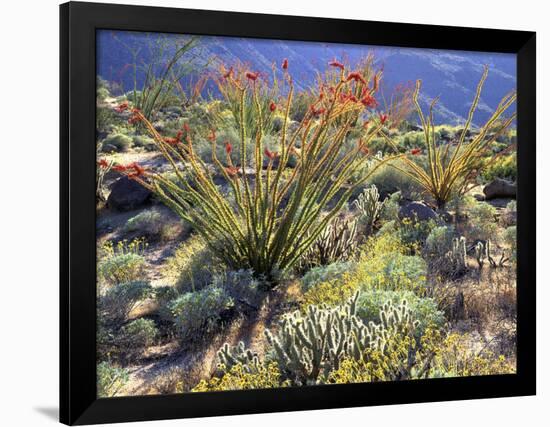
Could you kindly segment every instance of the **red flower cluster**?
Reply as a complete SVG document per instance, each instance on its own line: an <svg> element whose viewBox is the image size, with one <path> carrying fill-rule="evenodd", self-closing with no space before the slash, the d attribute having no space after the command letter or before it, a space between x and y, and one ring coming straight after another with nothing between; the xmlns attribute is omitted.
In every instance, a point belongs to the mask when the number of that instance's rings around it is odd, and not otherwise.
<svg viewBox="0 0 550 427"><path fill-rule="evenodd" d="M101 159L97 162L99 167L104 169L108 168L109 164L106 159Z"/></svg>
<svg viewBox="0 0 550 427"><path fill-rule="evenodd" d="M276 104L275 104L272 100L269 106L270 112L275 112L277 108Z"/></svg>
<svg viewBox="0 0 550 427"><path fill-rule="evenodd" d="M124 165L118 164L113 167L114 170L118 172L127 172L127 174L128 178L133 179L137 177L145 175L146 171L147 170L136 162L134 162L128 165Z"/></svg>
<svg viewBox="0 0 550 427"><path fill-rule="evenodd" d="M360 82L364 84L366 84L366 82L362 75L358 72L350 72L345 80L348 81L354 80L356 82Z"/></svg>
<svg viewBox="0 0 550 427"><path fill-rule="evenodd" d="M128 123L130 124L134 124L142 120L142 118L140 114L140 110L136 108L133 108L132 111L132 116L128 119Z"/></svg>
<svg viewBox="0 0 550 427"><path fill-rule="evenodd" d="M223 78L226 79L230 78L232 76L233 70L233 66L232 66L223 74Z"/></svg>
<svg viewBox="0 0 550 427"><path fill-rule="evenodd" d="M121 113L128 109L129 105L127 101L120 104L116 107L113 109L119 113Z"/></svg>
<svg viewBox="0 0 550 427"><path fill-rule="evenodd" d="M232 145L229 141L225 141L225 150L227 154L230 154L232 151Z"/></svg>
<svg viewBox="0 0 550 427"><path fill-rule="evenodd" d="M225 168L227 174L232 177L236 176L238 174L239 170L238 168L231 166Z"/></svg>
<svg viewBox="0 0 550 427"><path fill-rule="evenodd" d="M422 150L419 148L415 148L413 149L412 149L410 153L412 154L410 155L417 155L421 154Z"/></svg>
<svg viewBox="0 0 550 427"><path fill-rule="evenodd" d="M286 71L288 68L288 60L289 59L285 58L282 63L282 69Z"/></svg>
<svg viewBox="0 0 550 427"><path fill-rule="evenodd" d="M322 114L325 113L326 109L324 108L322 108L316 109L315 105L311 105L310 109L311 109L312 114L316 117L318 117Z"/></svg>
<svg viewBox="0 0 550 427"><path fill-rule="evenodd" d="M377 106L377 102L375 98L369 94L367 94L361 99L361 103L367 108L374 108Z"/></svg>
<svg viewBox="0 0 550 427"><path fill-rule="evenodd" d="M330 66L344 70L344 65L340 62L335 59L329 62L329 66Z"/></svg>
<svg viewBox="0 0 550 427"><path fill-rule="evenodd" d="M379 116L380 122L382 125L386 122L388 118L387 114L384 114L380 113Z"/></svg>
<svg viewBox="0 0 550 427"><path fill-rule="evenodd" d="M252 81L256 81L259 76L259 72L255 72L247 71L245 74L246 78Z"/></svg>
<svg viewBox="0 0 550 427"><path fill-rule="evenodd" d="M265 148L264 153L270 160L273 160L280 155L279 154L278 152L271 151L267 148Z"/></svg>

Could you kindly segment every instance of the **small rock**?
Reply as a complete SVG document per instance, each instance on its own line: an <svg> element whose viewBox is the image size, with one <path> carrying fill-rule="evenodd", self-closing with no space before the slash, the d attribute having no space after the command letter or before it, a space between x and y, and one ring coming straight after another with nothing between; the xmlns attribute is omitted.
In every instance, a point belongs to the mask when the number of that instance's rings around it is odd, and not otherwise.
<svg viewBox="0 0 550 427"><path fill-rule="evenodd" d="M135 209L150 202L152 194L151 192L138 183L123 176L114 183L110 194L107 201L107 205L111 208L121 211L127 211Z"/></svg>
<svg viewBox="0 0 550 427"><path fill-rule="evenodd" d="M486 200L489 200L497 198L516 198L517 186L514 184L503 179L497 178L483 188L483 192Z"/></svg>
<svg viewBox="0 0 550 427"><path fill-rule="evenodd" d="M416 219L420 221L435 220L437 219L437 215L433 209L421 202L414 201L408 203L400 208L398 215L400 220L407 218L415 220Z"/></svg>
<svg viewBox="0 0 550 427"><path fill-rule="evenodd" d="M472 195L474 196L473 197L478 201L485 201L485 195L480 193L476 193Z"/></svg>

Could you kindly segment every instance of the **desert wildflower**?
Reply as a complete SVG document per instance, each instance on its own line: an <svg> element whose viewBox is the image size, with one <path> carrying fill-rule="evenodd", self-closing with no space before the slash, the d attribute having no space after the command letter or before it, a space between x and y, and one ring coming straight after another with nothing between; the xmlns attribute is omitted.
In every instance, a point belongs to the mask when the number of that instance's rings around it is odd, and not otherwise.
<svg viewBox="0 0 550 427"><path fill-rule="evenodd" d="M329 66L330 66L344 70L344 65L340 62L335 59L329 62Z"/></svg>
<svg viewBox="0 0 550 427"><path fill-rule="evenodd" d="M286 71L288 68L288 60L289 59L285 58L282 63L282 69Z"/></svg>

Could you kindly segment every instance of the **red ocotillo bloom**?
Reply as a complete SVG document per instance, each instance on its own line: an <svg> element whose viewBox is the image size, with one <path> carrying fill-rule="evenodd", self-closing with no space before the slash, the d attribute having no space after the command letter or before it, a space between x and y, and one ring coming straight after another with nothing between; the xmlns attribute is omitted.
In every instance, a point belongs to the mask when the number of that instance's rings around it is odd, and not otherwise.
<svg viewBox="0 0 550 427"><path fill-rule="evenodd" d="M366 82L362 75L358 72L350 72L345 80L348 81L354 80L356 82L360 82L364 84L366 84Z"/></svg>
<svg viewBox="0 0 550 427"><path fill-rule="evenodd" d="M170 145L176 145L181 141L176 137L164 137L163 140L166 143Z"/></svg>
<svg viewBox="0 0 550 427"><path fill-rule="evenodd" d="M189 133L190 131L190 127L188 123L187 122L183 124L183 128L186 133Z"/></svg>
<svg viewBox="0 0 550 427"><path fill-rule="evenodd" d="M238 168L232 166L224 168L226 172L229 176L233 177L237 175L239 171Z"/></svg>
<svg viewBox="0 0 550 427"><path fill-rule="evenodd" d="M109 164L106 159L100 159L98 162L98 166L102 168L106 168L110 165Z"/></svg>
<svg viewBox="0 0 550 427"><path fill-rule="evenodd" d="M271 151L267 148L265 148L264 153L270 160L274 160L280 154L277 152Z"/></svg>
<svg viewBox="0 0 550 427"><path fill-rule="evenodd" d="M316 109L314 104L310 107L313 115L317 117L324 113L326 110L327 109L323 108Z"/></svg>
<svg viewBox="0 0 550 427"><path fill-rule="evenodd" d="M286 71L288 68L288 60L289 59L285 58L282 63L282 69Z"/></svg>
<svg viewBox="0 0 550 427"><path fill-rule="evenodd" d="M277 108L276 104L275 104L272 100L269 106L270 112L275 112Z"/></svg>
<svg viewBox="0 0 550 427"><path fill-rule="evenodd" d="M358 142L358 148L363 154L367 155L369 154L369 150L367 146L364 143L361 137Z"/></svg>
<svg viewBox="0 0 550 427"><path fill-rule="evenodd" d="M344 70L344 65L340 62L335 59L329 62L329 66L330 66Z"/></svg>
<svg viewBox="0 0 550 427"><path fill-rule="evenodd" d="M247 71L245 74L246 78L252 81L256 81L259 76L259 72L255 72Z"/></svg>
<svg viewBox="0 0 550 427"><path fill-rule="evenodd" d="M387 114L380 114L379 116L380 122L382 125L386 122L388 118Z"/></svg>
<svg viewBox="0 0 550 427"><path fill-rule="evenodd" d="M374 108L377 106L377 102L375 98L368 94L361 99L361 103L367 108Z"/></svg>
<svg viewBox="0 0 550 427"><path fill-rule="evenodd" d="M114 164L113 170L117 172L124 172L128 169L127 166L122 165L120 164L116 164L115 166Z"/></svg>
<svg viewBox="0 0 550 427"><path fill-rule="evenodd" d="M417 155L421 154L422 150L419 148L415 148L413 149L412 149L410 153L412 154L410 155Z"/></svg>
<svg viewBox="0 0 550 427"><path fill-rule="evenodd" d="M229 141L225 141L225 150L227 154L230 154L232 151L232 145Z"/></svg>
<svg viewBox="0 0 550 427"><path fill-rule="evenodd" d="M233 67L231 66L227 71L223 73L223 78L226 79L230 78L232 75L233 71Z"/></svg>
<svg viewBox="0 0 550 427"><path fill-rule="evenodd" d="M128 109L128 103L127 101L120 104L116 107L114 108L117 112L121 113L126 110Z"/></svg>

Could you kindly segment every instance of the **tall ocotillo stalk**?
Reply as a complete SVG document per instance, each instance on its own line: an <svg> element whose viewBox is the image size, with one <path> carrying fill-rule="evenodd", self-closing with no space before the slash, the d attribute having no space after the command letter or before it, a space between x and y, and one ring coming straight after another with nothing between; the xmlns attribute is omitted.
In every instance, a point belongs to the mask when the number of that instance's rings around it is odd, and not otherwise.
<svg viewBox="0 0 550 427"><path fill-rule="evenodd" d="M144 124L177 177L177 184L161 174L146 170L139 165L117 166L119 170L150 190L200 233L213 252L232 268L252 268L256 274L270 278L275 271L284 271L292 268L344 206L352 193L364 183L378 166L398 156L382 159L369 156L367 146L380 129L380 124L366 131L356 146L349 147L344 142L350 128L372 103L377 84L369 85L369 81L381 77L376 73L347 72L342 64L337 63L338 83L320 89L319 95L295 130L289 131L289 113L294 93L292 80L284 67L285 96L280 100L273 99L268 103L259 97L267 92L261 87L268 84L256 73L249 71L245 73L224 69L217 81L231 110L236 111L240 137L239 159L230 143L225 144L225 160L217 157L215 130L211 129L212 161L215 170L225 179L235 201L233 205L213 180L214 171L195 152L193 143L194 133L188 126L174 138L163 138L140 111L134 109L130 120ZM283 110L283 123L279 141L279 151L270 151L264 144L266 117L278 109ZM251 178L246 166L251 160L256 178ZM253 159L247 159L247 147L253 143ZM288 167L291 156L298 158L295 168ZM255 124L252 131L248 128L250 121L251 114Z"/></svg>
<svg viewBox="0 0 550 427"><path fill-rule="evenodd" d="M479 83L464 127L459 137L455 148L451 149L452 143L437 143L433 116L433 111L438 99L434 99L430 105L428 117L424 114L418 100L421 87L421 81L417 80L413 99L424 133L427 158L427 164L418 161L414 158L423 151L418 148L412 150L409 156L403 157L404 167L393 166L405 173L420 185L426 192L432 196L438 208L442 209L455 194L463 194L469 190L480 172L481 166L480 158L491 149L491 144L509 127L516 117L516 113L512 113L509 117L503 119L503 115L514 103L516 99L515 91L504 96L493 113L484 125L479 128L479 133L469 142L465 141L472 123L473 117L479 103L482 89L488 74L488 67L485 67L483 74ZM400 151L397 145L385 131L379 131L380 135L393 147L396 152ZM497 157L493 155L492 162Z"/></svg>

